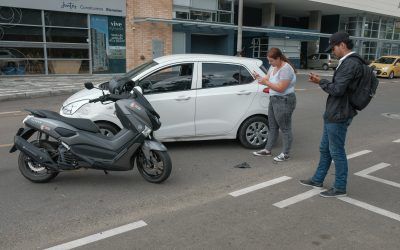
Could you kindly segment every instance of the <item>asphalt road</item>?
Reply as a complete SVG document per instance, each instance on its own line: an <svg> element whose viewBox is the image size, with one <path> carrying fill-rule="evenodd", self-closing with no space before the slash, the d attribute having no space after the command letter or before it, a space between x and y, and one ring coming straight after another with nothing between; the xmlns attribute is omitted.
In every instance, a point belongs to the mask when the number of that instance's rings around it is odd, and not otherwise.
<svg viewBox="0 0 400 250"><path fill-rule="evenodd" d="M399 249L400 243L400 143L395 141L400 139L399 99L400 91L400 79L390 80L382 79L377 96L369 106L355 118L349 129L346 148L348 155L366 150L372 152L349 159L349 199L345 200L321 198L313 189L299 185L297 181L308 177L313 173L319 158L318 146L322 130L322 113L324 109L326 95L316 86L306 82L305 76L300 75L297 86L297 106L294 117L294 137L292 159L287 162L275 164L271 158L253 157L250 150L242 148L238 142L230 140L199 142L166 143L173 162L173 171L169 179L161 185L147 183L136 171L111 173L107 175L100 171L86 170L60 174L52 182L45 184L34 184L23 178L17 167L17 154L8 154L9 145L25 114L24 108L45 108L57 111L65 96L2 102L0 108L0 249L43 249L55 246L94 241L79 248L84 249ZM229 193L265 182L266 187L235 197ZM335 178L331 170L324 186L328 189ZM115 233L127 224L125 232L100 240L104 236ZM232 167L245 161L252 167L243 169ZM273 153L279 154L282 145L280 140ZM361 171L385 162L367 173ZM134 222L140 222L142 227L134 228ZM279 183L269 186L271 179ZM312 193L309 197L302 199L299 195L305 196ZM386 113L395 114L388 117Z"/></svg>

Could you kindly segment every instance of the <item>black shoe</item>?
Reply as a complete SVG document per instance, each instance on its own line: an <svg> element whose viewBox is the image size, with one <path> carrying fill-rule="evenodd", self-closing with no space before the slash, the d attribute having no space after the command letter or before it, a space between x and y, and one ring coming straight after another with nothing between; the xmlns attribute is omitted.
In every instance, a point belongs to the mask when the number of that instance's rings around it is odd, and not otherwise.
<svg viewBox="0 0 400 250"><path fill-rule="evenodd" d="M348 195L347 194L346 191L342 191L335 188L332 188L328 190L320 193L320 196L327 198L343 197Z"/></svg>
<svg viewBox="0 0 400 250"><path fill-rule="evenodd" d="M322 188L323 186L323 184L321 183L316 183L314 182L310 179L306 180L302 180L298 181L301 182L299 183L305 186L309 186L318 188Z"/></svg>

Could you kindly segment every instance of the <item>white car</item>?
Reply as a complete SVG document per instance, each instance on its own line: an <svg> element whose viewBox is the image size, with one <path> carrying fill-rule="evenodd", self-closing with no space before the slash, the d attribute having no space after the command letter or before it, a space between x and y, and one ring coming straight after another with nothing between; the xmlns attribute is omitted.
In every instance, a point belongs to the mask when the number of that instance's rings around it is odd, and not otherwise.
<svg viewBox="0 0 400 250"><path fill-rule="evenodd" d="M183 54L159 57L134 69L122 76L128 80L133 81L134 85L142 87L143 93L161 117L162 127L153 135L158 139L165 142L172 141L206 140L215 139L238 139L246 148L259 148L265 145L268 132L268 120L267 113L269 101L268 89L261 85L253 78L252 73L256 72L262 76L266 73L261 60L248 58L228 56L197 54ZM60 112L62 116L89 119L95 122L103 133L107 135L114 135L123 127L115 115L115 109L113 103L104 104L100 103L88 103L89 99L97 98L102 94L101 90L95 89L90 90L84 89L69 97L64 103ZM107 83L99 84L99 88L107 89Z"/></svg>

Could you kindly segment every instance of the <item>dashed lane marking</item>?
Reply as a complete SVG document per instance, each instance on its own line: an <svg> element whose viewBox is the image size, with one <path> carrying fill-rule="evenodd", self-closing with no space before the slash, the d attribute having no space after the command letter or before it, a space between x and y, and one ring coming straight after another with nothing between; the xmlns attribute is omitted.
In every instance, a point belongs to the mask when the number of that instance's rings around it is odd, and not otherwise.
<svg viewBox="0 0 400 250"><path fill-rule="evenodd" d="M0 144L0 148L4 148L13 146L13 144Z"/></svg>
<svg viewBox="0 0 400 250"><path fill-rule="evenodd" d="M400 143L400 139L393 141L395 143Z"/></svg>
<svg viewBox="0 0 400 250"><path fill-rule="evenodd" d="M292 179L292 177L284 176L277 178L261 183L255 185L242 189L230 193L228 194L234 197L237 197L254 191L270 186L286 181Z"/></svg>
<svg viewBox="0 0 400 250"><path fill-rule="evenodd" d="M370 174L377 171L390 166L392 165L385 163L380 163L378 164L373 166L369 168L363 170L356 173L354 173L354 175L362 177L379 182L392 186L399 188L400 188L400 183L398 183L380 178L369 175Z"/></svg>
<svg viewBox="0 0 400 250"><path fill-rule="evenodd" d="M356 200L349 197L338 197L338 199L339 199L350 204L363 208L370 211L387 217L398 221L400 222L400 215L381 208L368 204L367 203Z"/></svg>
<svg viewBox="0 0 400 250"><path fill-rule="evenodd" d="M0 112L0 115L11 114L17 114L22 112L20 111L9 111L7 112Z"/></svg>
<svg viewBox="0 0 400 250"><path fill-rule="evenodd" d="M364 155L373 152L369 150L364 150L362 151L351 154L347 156L347 159L351 159L356 157Z"/></svg>
<svg viewBox="0 0 400 250"><path fill-rule="evenodd" d="M147 225L143 220L132 223L119 227L109 230L88 236L80 239L69 242L49 248L45 249L46 250L62 250L71 249L85 245L91 243L110 237L130 231L136 229L143 227Z"/></svg>
<svg viewBox="0 0 400 250"><path fill-rule="evenodd" d="M275 206L279 208L284 208L288 206L312 197L320 193L321 192L325 191L325 189L321 189L313 188L312 190L305 192L295 196L289 198L279 202L272 204Z"/></svg>

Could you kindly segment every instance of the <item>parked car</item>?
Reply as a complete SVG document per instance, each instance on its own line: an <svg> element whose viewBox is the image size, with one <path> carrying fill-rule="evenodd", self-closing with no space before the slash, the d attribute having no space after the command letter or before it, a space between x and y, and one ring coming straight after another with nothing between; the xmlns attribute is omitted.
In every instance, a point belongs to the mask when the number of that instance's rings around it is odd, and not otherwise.
<svg viewBox="0 0 400 250"><path fill-rule="evenodd" d="M331 68L334 69L338 66L338 62L339 62L332 54L328 53L316 53L318 54L313 54L307 57L307 67L311 69L317 68L321 68L325 70L327 70Z"/></svg>
<svg viewBox="0 0 400 250"><path fill-rule="evenodd" d="M177 141L223 139L233 139L238 138L245 147L252 148L260 148L265 145L268 132L268 120L267 113L269 102L269 96L265 87L257 83L252 75L253 71L263 76L266 72L261 60L249 58L213 55L193 54L184 54L182 55L171 55L157 58L130 71L123 76L127 81L132 81L133 85L142 87L143 93L160 115L162 124L161 128L155 132L155 137L162 141ZM115 115L114 103L88 103L88 100L101 95L101 90L90 90L83 89L72 96L65 101L60 111L61 115L79 118L87 118L95 122L105 135L114 135L121 129L121 124ZM107 82L99 85L99 87L105 89Z"/></svg>
<svg viewBox="0 0 400 250"><path fill-rule="evenodd" d="M375 71L377 76L381 77L385 77L391 79L395 77L399 77L400 75L400 56L384 56L374 61L370 64L370 67L374 68L374 72Z"/></svg>

